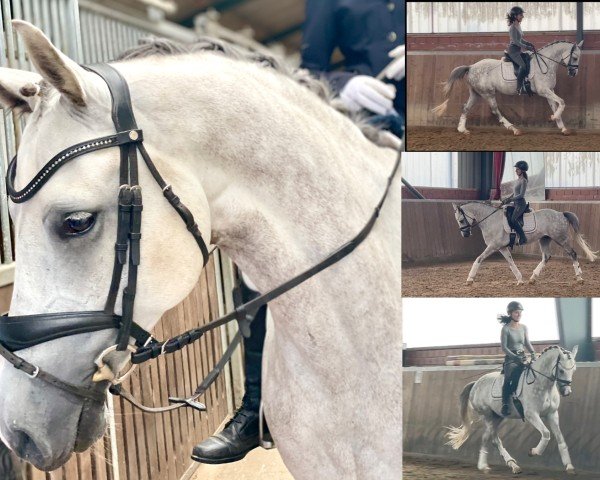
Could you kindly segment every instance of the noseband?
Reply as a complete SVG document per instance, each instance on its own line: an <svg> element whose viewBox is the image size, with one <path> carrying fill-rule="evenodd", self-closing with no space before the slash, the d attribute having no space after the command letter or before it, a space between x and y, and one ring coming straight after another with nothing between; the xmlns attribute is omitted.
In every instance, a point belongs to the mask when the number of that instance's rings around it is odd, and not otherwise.
<svg viewBox="0 0 600 480"><path fill-rule="evenodd" d="M121 382L131 371L119 378L100 376L96 381L110 380L110 393L120 395L139 409L152 413L164 412L186 406L202 411L207 407L196 401L214 382L233 354L242 337L250 337L250 325L257 310L350 254L366 239L375 224L400 164L401 155L400 151L386 184L384 192L368 221L357 235L315 265L273 289L238 307L232 312L209 323L162 342L153 338L151 334L132 321L140 255L142 191L138 181L138 151L166 199L179 215L196 241L203 257L203 267L209 261L209 251L190 210L183 204L157 170L143 144L143 131L137 127L132 108L128 85L120 73L108 64L83 67L100 76L108 86L112 103L112 119L117 133L77 144L62 151L53 157L22 190L16 191L14 186L17 164L17 156L10 162L7 172L7 190L12 202L23 203L32 198L61 166L82 155L107 148L120 147L120 162L117 235L112 277L104 311L66 312L4 317L0 322L0 354L16 368L33 378L37 378L74 395L97 402L106 400L103 389L71 384L54 376L13 353L58 338L110 329L118 329L116 344L106 349L95 362L101 374L106 367L102 360L105 355L113 351L132 351L130 359L134 366L162 355L175 352L200 339L207 331L237 320L239 329L221 358L189 398L168 398L172 405L164 407L146 407L121 388ZM124 264L128 262L127 282L122 295L122 315L115 314L114 309L119 290Z"/></svg>
<svg viewBox="0 0 600 480"><path fill-rule="evenodd" d="M459 228L461 232L469 231L473 228L481 224L488 218L502 209L494 206L495 210L479 221L474 217L467 215L465 211L462 209L462 205L456 207L458 211L462 216L467 225L460 225L459 223ZM466 202L469 203L486 203L484 202ZM472 219L472 223L468 222Z"/></svg>

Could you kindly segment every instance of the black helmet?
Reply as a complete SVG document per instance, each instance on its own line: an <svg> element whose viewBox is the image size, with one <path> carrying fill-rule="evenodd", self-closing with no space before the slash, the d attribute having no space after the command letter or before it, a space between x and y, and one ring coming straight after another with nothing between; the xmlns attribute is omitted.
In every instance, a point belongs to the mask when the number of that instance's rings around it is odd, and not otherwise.
<svg viewBox="0 0 600 480"><path fill-rule="evenodd" d="M528 163L525 161L519 161L513 166L523 171L528 171L529 167Z"/></svg>
<svg viewBox="0 0 600 480"><path fill-rule="evenodd" d="M519 310L524 310L524 309L521 303L516 301L511 301L507 306L507 314L511 315L510 314L514 311Z"/></svg>
<svg viewBox="0 0 600 480"><path fill-rule="evenodd" d="M509 11L510 16L516 17L517 15L524 14L525 12L521 7L517 6L511 8L510 13Z"/></svg>

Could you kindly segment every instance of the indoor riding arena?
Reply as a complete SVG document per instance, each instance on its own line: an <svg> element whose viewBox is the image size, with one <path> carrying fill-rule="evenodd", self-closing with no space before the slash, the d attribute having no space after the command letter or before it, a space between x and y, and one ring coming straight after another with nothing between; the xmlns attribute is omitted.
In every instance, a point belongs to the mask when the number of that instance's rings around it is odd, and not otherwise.
<svg viewBox="0 0 600 480"><path fill-rule="evenodd" d="M551 258L535 283L530 285L527 281L542 258L538 241L513 249L512 256L526 283L519 287L507 261L497 252L483 261L472 284L466 283L473 262L485 250L486 246L479 227L475 226L470 237L463 238L455 216L454 204L485 201L498 196L494 185L499 184L503 198L509 194L514 176L513 163L524 158L537 170L530 177L530 188L533 199L528 198L531 210L549 209L572 212L578 217L581 232L593 251L600 250L600 158L597 154L545 154L541 153L507 154L502 166L502 154L482 153L408 154L404 169L404 178L412 188L404 187L402 225L403 297L502 297L508 294L531 297L549 296L558 297L594 297L600 290L600 262L589 262L580 247L574 242L583 274L583 282L576 281L572 262L563 249L553 242L551 248Z"/></svg>
<svg viewBox="0 0 600 480"><path fill-rule="evenodd" d="M584 39L579 71L575 77L568 76L566 67L558 66L555 92L566 104L562 118L571 135L563 135L550 116L552 112L546 99L539 96L510 96L499 94L497 98L498 107L503 116L523 133L517 136L500 124L487 102L480 98L468 115L466 125L470 135L459 133L457 129L463 106L469 97L468 87L464 80L457 80L450 94L447 111L438 117L431 110L445 101L442 84L447 81L453 69L462 65L471 65L485 58L500 59L508 43L505 25L487 25L485 9L498 8L496 3L483 3L472 8L485 10L470 12L483 18L469 22L469 32L456 24L455 17L467 14L453 11L459 8L459 2L432 5L428 2L413 2L412 9L418 9L418 22L410 22L407 38L407 92L407 147L409 151L475 151L479 150L528 151L600 151L600 90L597 86L600 70L600 33L592 31L592 24L597 21L589 3L584 2L583 19L584 30L575 33L575 27L566 20L568 12L555 19L540 6L540 16L530 12L523 26L527 40L539 48L557 40L575 41L580 38ZM477 24L481 29L475 32Z"/></svg>
<svg viewBox="0 0 600 480"><path fill-rule="evenodd" d="M503 354L499 343L487 343L430 347L410 347L416 337L412 334L404 351L403 396L404 457L403 478L408 480L427 479L441 480L453 479L467 480L484 478L477 467L478 453L482 443L483 421L476 421L466 442L456 451L447 445L447 427L462 425L459 396L464 387L485 374L500 370ZM599 458L597 452L600 446L596 430L586 426L597 425L600 420L597 404L600 400L600 362L594 361L600 356L600 339L582 331L592 327L591 299L578 299L586 318L581 317L582 336L576 340L581 346L586 344L587 355L577 355L577 369L573 375L572 394L560 398L560 427L568 448L578 478L587 480L598 479ZM527 452L540 441L540 434L531 424L515 419L500 425L499 436L506 449L521 468L523 477L550 480L564 479L568 477L563 468L554 434L542 455L531 457ZM495 446L491 445L488 460L492 471L484 476L490 479L504 479L513 477L511 470L504 462ZM558 333L555 340L532 342L538 354L546 348L575 341L565 336L565 327L576 314L558 321ZM570 300L557 303L557 310L575 312ZM536 308L530 302L524 304L531 316ZM412 322L410 314L405 314L405 332L407 322ZM478 303L472 305L473 310L481 307ZM490 325L492 329L496 328L493 318ZM448 304L445 310L452 310L452 305ZM423 321L415 316L414 322ZM551 304L555 299L545 299ZM552 323L548 317L545 323Z"/></svg>

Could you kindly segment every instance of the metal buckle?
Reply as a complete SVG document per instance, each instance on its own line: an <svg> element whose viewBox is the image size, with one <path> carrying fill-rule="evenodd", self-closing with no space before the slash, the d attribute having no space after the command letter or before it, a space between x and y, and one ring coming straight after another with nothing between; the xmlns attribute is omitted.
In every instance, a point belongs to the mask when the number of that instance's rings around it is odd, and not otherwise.
<svg viewBox="0 0 600 480"><path fill-rule="evenodd" d="M40 371L40 368L37 366L35 366L35 369L33 373L31 374L29 374L25 372L28 377L32 378L36 378L38 375Z"/></svg>
<svg viewBox="0 0 600 480"><path fill-rule="evenodd" d="M275 448L275 444L270 434L268 436L265 440L264 431L264 427L265 423L263 409L263 403L261 399L259 410L259 443L261 447L268 450Z"/></svg>

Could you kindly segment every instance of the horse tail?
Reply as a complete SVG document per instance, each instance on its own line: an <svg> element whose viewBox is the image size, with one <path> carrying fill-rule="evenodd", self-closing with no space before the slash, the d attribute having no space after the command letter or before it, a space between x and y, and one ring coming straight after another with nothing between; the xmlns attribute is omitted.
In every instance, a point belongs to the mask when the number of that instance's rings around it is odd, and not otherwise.
<svg viewBox="0 0 600 480"><path fill-rule="evenodd" d="M464 387L459 397L460 403L460 411L462 423L460 427L453 427L455 426L446 427L448 431L445 436L448 440L447 444L457 451L470 436L473 421L469 415L469 397L472 389L476 382L471 382Z"/></svg>
<svg viewBox="0 0 600 480"><path fill-rule="evenodd" d="M443 92L446 99L443 103L432 109L432 113L439 117L446 112L449 100L449 96L451 92L456 81L461 79L470 71L470 66L459 66L452 71L447 81L443 83Z"/></svg>
<svg viewBox="0 0 600 480"><path fill-rule="evenodd" d="M570 212L563 212L563 214L569 222L573 229L575 233L575 237L578 244L581 248L585 254L588 260L592 262L598 259L598 252L594 252L581 233L579 232L580 228L579 219L574 213Z"/></svg>

